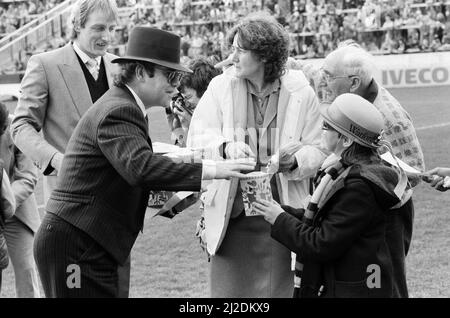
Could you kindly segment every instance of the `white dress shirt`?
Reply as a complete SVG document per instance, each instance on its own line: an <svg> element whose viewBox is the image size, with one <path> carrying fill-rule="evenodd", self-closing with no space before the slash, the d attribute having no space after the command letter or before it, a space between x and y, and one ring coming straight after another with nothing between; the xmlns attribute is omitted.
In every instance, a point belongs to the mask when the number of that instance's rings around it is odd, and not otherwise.
<svg viewBox="0 0 450 318"><path fill-rule="evenodd" d="M73 47L75 51L82 61L87 67L91 73L92 75L96 70L98 76L101 60L101 56L98 56L94 58L92 58L80 49L76 42L73 42ZM95 70L93 70L91 66L88 63L88 62L93 59L96 61L97 65L96 64L97 69ZM95 79L97 77L93 75Z"/></svg>

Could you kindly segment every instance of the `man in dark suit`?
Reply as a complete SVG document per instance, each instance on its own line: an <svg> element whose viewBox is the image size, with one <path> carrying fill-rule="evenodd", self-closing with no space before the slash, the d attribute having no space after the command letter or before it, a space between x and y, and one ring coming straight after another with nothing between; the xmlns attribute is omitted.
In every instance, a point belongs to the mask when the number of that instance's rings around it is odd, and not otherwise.
<svg viewBox="0 0 450 318"><path fill-rule="evenodd" d="M117 297L121 283L117 268L126 261L139 232L142 228L150 190L200 191L202 179L242 177L238 170L252 170L255 164L247 161L225 162L205 161L201 163L176 163L167 157L153 153L146 119L146 109L153 106L168 106L172 96L176 93L182 73L191 71L180 65L180 38L172 33L147 27L137 27L131 32L126 56L112 61L120 64L122 71L115 86L102 96L82 117L69 141L56 188L52 193L46 208L47 213L36 236L34 248L35 257L46 297Z"/></svg>

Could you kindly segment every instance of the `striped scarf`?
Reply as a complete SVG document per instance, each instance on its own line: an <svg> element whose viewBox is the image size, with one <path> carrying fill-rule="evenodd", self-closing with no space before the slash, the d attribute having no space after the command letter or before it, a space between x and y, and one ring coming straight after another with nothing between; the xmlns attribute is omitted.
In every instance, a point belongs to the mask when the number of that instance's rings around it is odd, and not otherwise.
<svg viewBox="0 0 450 318"><path fill-rule="evenodd" d="M344 167L341 161L338 161L325 168L324 168L317 173L315 180L316 187L311 197L304 214L303 221L307 225L312 226L314 216L319 210L330 196L332 187L338 180L342 180L347 174L351 167ZM304 264L298 255L296 255L294 275L294 298L313 297L320 297L324 290L324 285L316 286L312 286L308 283L302 282ZM320 271L318 264L314 266L316 271Z"/></svg>

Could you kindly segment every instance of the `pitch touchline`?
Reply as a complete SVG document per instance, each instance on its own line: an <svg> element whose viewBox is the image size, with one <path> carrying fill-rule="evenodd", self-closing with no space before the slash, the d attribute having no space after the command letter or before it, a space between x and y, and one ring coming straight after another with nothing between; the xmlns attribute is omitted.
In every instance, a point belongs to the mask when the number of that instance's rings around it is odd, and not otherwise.
<svg viewBox="0 0 450 318"><path fill-rule="evenodd" d="M450 124L450 122L445 123L437 124L433 125L425 126L417 128L415 129L419 131L420 130L424 130L429 129L442 127L449 126Z"/></svg>

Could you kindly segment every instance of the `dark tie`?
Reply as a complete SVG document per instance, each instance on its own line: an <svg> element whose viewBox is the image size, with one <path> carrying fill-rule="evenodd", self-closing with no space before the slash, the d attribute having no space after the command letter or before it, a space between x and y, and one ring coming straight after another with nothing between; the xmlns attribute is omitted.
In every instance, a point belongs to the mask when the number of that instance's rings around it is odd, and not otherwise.
<svg viewBox="0 0 450 318"><path fill-rule="evenodd" d="M149 128L149 126L148 116L146 113L144 117L146 122L147 128L147 132Z"/></svg>

